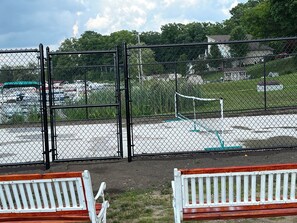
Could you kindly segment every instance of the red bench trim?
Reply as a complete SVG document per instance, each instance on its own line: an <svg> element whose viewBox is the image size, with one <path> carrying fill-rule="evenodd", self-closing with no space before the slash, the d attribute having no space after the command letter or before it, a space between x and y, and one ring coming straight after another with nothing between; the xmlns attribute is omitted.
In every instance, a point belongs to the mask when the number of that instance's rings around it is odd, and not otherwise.
<svg viewBox="0 0 297 223"><path fill-rule="evenodd" d="M181 175L198 174L215 173L220 173L239 172L244 172L263 171L267 171L272 170L270 171L276 170L293 169L297 169L297 164L295 163L291 163L293 164L282 164L274 165L276 164L268 165L248 166L240 166L213 168L204 168L184 169L179 169L179 170L181 173Z"/></svg>

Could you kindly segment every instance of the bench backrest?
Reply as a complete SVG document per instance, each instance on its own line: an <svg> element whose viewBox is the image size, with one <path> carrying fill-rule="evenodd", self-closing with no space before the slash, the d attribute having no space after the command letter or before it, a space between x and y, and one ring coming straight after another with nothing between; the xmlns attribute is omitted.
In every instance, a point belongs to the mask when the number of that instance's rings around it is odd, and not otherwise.
<svg viewBox="0 0 297 223"><path fill-rule="evenodd" d="M66 212L87 211L91 219L93 218L95 207L90 175L86 169L84 172L69 172L57 173L35 174L6 175L0 176L0 214L8 216L20 213L49 212Z"/></svg>
<svg viewBox="0 0 297 223"><path fill-rule="evenodd" d="M230 206L253 205L291 203L296 203L296 184L297 164L282 164L278 165L249 166L243 167L212 168L198 169L174 169L174 195L177 201L182 201L181 203L177 202L175 205L181 212L183 208L194 208L217 207Z"/></svg>

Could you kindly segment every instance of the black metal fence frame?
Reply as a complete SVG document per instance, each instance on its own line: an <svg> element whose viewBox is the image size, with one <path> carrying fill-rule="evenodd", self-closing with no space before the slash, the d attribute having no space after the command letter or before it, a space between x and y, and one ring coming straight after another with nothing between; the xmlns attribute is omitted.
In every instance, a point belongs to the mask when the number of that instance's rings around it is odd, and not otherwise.
<svg viewBox="0 0 297 223"><path fill-rule="evenodd" d="M46 50L47 58L48 81L49 85L49 109L50 119L51 137L52 145L50 150L51 156L52 161L57 162L73 161L74 159L66 160L57 159L57 151L55 129L54 110L59 109L85 108L100 108L98 107L105 108L112 107L116 108L118 113L117 117L118 141L118 146L119 152L118 157L106 157L102 158L100 157L94 158L88 159L90 158L80 158L74 160L78 161L88 160L103 159L118 159L123 157L123 144L122 121L122 113L121 106L122 108L121 96L120 81L119 50L117 46L114 50L87 51L63 52L51 52L48 46ZM53 105L52 93L53 83L52 79L51 60L51 56L68 55L95 55L98 54L113 54L115 63L115 74L116 78L115 82L116 98L116 103L111 104L85 105L68 105L64 106L58 105Z"/></svg>

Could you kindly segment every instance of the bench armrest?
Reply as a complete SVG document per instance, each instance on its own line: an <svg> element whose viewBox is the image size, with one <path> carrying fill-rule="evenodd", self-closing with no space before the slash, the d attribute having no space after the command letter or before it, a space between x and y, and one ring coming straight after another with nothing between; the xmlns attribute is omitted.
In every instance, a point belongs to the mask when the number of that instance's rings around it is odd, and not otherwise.
<svg viewBox="0 0 297 223"><path fill-rule="evenodd" d="M103 203L105 201L104 192L104 191L106 188L106 183L104 182L102 182L96 195L94 199L96 200L100 197L102 197Z"/></svg>
<svg viewBox="0 0 297 223"><path fill-rule="evenodd" d="M108 201L104 201L102 204L101 209L97 216L97 220L98 219L100 223L103 222L101 223L106 223L107 216L106 218L107 210L108 206L109 208L109 203Z"/></svg>
<svg viewBox="0 0 297 223"><path fill-rule="evenodd" d="M97 220L98 219L100 223L103 222L101 223L106 223L106 217L107 209L109 206L109 202L105 200L104 191L106 188L106 183L104 182L102 182L96 195L94 199L96 203L96 201L101 197L101 200L102 204L101 209L98 214L97 216Z"/></svg>

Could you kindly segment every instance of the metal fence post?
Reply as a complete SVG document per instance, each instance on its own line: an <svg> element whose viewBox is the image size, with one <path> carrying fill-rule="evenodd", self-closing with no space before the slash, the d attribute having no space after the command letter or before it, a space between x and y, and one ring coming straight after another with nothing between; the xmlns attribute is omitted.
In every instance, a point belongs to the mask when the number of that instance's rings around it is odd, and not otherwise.
<svg viewBox="0 0 297 223"><path fill-rule="evenodd" d="M119 48L120 47L116 46L115 60L115 64L116 72L115 70L116 80L116 98L118 105L118 116L119 134L119 143L120 155L123 159L123 141L122 124L122 110L121 105L122 107L121 100L121 95L120 78L119 55Z"/></svg>
<svg viewBox="0 0 297 223"><path fill-rule="evenodd" d="M49 146L48 127L47 107L46 98L46 82L45 75L44 58L43 45L41 44L39 45L40 57L40 63L41 77L42 95L42 111L43 119L44 137L44 149L45 161L45 165L46 169L49 169L50 167L50 160L49 151L50 153Z"/></svg>
<svg viewBox="0 0 297 223"><path fill-rule="evenodd" d="M128 162L131 162L132 160L132 156L131 135L131 130L130 126L131 124L130 119L131 121L130 108L130 100L129 87L129 83L128 64L127 45L125 42L123 47L124 53L124 70L125 88L125 98L126 116L126 120L127 138L127 146Z"/></svg>
<svg viewBox="0 0 297 223"><path fill-rule="evenodd" d="M263 77L264 81L264 109L266 112L267 108L267 94L266 89L267 91L266 84L266 56L264 56L263 67L263 71L264 79Z"/></svg>
<svg viewBox="0 0 297 223"><path fill-rule="evenodd" d="M54 116L52 106L53 99L52 92L52 85L53 87L52 80L52 70L50 51L49 47L46 48L47 56L47 62L48 80L48 98L49 110L50 120L51 138L51 150L50 150L52 158L52 161L54 161L56 157L56 152L55 143L54 136L55 138L54 122L53 118Z"/></svg>

